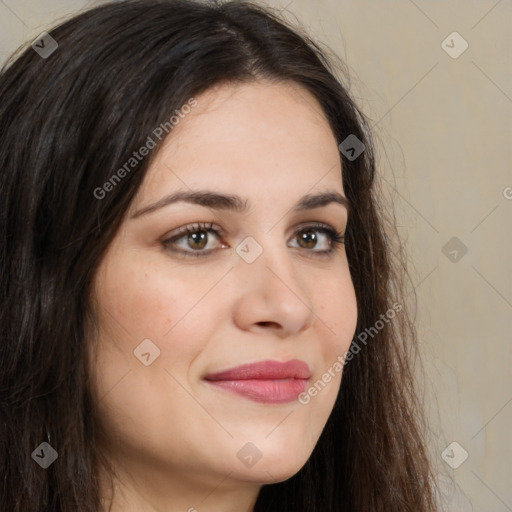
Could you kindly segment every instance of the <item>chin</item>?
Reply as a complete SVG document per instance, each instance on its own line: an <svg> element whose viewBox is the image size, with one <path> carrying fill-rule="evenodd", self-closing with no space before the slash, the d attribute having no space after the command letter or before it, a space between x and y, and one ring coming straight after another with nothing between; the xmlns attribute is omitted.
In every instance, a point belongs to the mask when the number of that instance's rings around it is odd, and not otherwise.
<svg viewBox="0 0 512 512"><path fill-rule="evenodd" d="M297 449L291 449L285 453L282 449L272 453L264 454L261 459L252 466L242 471L240 477L246 481L257 482L265 484L278 483L287 480L297 474L307 461L309 457L310 453L301 456Z"/></svg>
<svg viewBox="0 0 512 512"><path fill-rule="evenodd" d="M263 485L273 484L283 482L291 478L300 471L303 465L292 466L277 468L271 464L268 466L264 467L262 466L258 471L254 468L245 471L240 477L240 479L249 482L257 483Z"/></svg>

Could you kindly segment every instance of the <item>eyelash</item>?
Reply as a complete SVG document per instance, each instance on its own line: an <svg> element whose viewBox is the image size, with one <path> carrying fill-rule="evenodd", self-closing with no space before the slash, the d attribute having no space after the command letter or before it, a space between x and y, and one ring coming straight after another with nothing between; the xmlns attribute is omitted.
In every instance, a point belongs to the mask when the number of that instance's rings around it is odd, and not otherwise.
<svg viewBox="0 0 512 512"><path fill-rule="evenodd" d="M176 253L180 253L187 256L198 257L206 256L219 249L212 249L205 251L190 251L175 249L171 249L169 245L187 236L200 232L210 232L221 238L223 235L223 230L212 223L195 223L178 229L172 237L166 239L161 242L165 249ZM319 231L327 235L330 239L330 249L318 251L312 250L306 252L310 252L321 257L331 256L340 246L345 244L344 234L339 232L328 225L321 223L313 223L311 224L303 225L296 230L295 234L310 230Z"/></svg>

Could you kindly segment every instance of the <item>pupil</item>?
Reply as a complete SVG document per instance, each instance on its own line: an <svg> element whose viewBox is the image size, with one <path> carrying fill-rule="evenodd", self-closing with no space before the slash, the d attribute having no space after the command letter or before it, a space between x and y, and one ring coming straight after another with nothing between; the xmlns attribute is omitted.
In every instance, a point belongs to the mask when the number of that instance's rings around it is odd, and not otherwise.
<svg viewBox="0 0 512 512"><path fill-rule="evenodd" d="M314 231L309 230L309 231L304 231L301 237L302 241L306 243L307 248L313 248L316 244L316 235Z"/></svg>
<svg viewBox="0 0 512 512"><path fill-rule="evenodd" d="M188 238L189 242L193 245L197 243L200 245L198 247L197 245L193 248L203 248L206 244L206 234L203 230L203 232L197 232L190 234ZM200 242L205 242L203 243Z"/></svg>

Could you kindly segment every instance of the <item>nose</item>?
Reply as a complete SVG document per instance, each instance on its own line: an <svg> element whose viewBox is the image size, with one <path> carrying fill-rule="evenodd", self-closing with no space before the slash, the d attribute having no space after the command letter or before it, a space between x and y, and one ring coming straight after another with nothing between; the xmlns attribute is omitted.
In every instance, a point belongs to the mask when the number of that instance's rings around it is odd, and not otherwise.
<svg viewBox="0 0 512 512"><path fill-rule="evenodd" d="M235 265L231 273L235 283L236 295L234 302L235 306L234 319L239 328L255 332L267 332L271 329L276 336L285 337L302 332L310 327L313 322L315 315L307 284L313 287L314 283L308 283L304 275L299 275L289 247L279 246L268 237L263 236L267 244L260 243L263 249L261 255L251 263L235 254Z"/></svg>

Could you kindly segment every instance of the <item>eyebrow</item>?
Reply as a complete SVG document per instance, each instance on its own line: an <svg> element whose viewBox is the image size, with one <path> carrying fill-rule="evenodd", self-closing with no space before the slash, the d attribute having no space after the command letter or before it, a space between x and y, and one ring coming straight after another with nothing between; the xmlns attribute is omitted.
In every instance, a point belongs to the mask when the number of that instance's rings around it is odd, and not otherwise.
<svg viewBox="0 0 512 512"><path fill-rule="evenodd" d="M155 211L177 202L185 202L219 210L230 210L239 213L246 213L249 209L249 201L237 195L219 193L206 190L201 190L197 191L180 191L166 196L154 203L140 209L133 214L130 218L136 218ZM337 192L330 191L316 194L309 194L304 196L297 202L293 208L293 213L298 213L306 210L323 207L333 203L339 204L346 208L348 213L350 210L350 204L348 199Z"/></svg>

